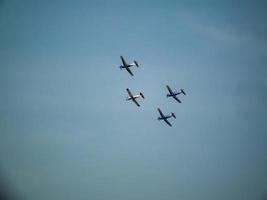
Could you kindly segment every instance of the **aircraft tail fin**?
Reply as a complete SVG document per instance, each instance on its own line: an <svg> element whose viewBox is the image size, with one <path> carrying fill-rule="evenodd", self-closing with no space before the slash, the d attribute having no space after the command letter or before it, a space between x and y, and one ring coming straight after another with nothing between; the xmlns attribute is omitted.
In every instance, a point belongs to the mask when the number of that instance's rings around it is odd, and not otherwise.
<svg viewBox="0 0 267 200"><path fill-rule="evenodd" d="M140 96L144 99L145 99L144 95L141 91L140 93Z"/></svg>
<svg viewBox="0 0 267 200"><path fill-rule="evenodd" d="M174 114L173 112L171 113L172 117L176 118L175 112Z"/></svg>
<svg viewBox="0 0 267 200"><path fill-rule="evenodd" d="M137 61L134 61L135 64L138 68L139 66L139 65Z"/></svg>

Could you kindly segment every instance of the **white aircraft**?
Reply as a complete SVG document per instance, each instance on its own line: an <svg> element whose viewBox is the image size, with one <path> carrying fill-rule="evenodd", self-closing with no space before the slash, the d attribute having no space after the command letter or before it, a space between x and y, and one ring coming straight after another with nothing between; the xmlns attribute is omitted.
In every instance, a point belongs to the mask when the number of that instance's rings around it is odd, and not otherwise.
<svg viewBox="0 0 267 200"><path fill-rule="evenodd" d="M129 95L126 100L129 101L127 100L131 100L139 107L140 106L136 99L142 97L144 99L145 98L142 92L139 93L139 95L132 95L131 90L130 92L129 88L126 89Z"/></svg>
<svg viewBox="0 0 267 200"><path fill-rule="evenodd" d="M169 92L169 94L167 94L167 97L172 97L177 101L180 103L182 102L180 101L182 100L178 99L177 95L181 94L186 95L185 91L182 89L180 89L180 92L173 92L169 86L167 84L166 86Z"/></svg>
<svg viewBox="0 0 267 200"><path fill-rule="evenodd" d="M120 66L120 70L121 69L125 68L131 75L132 76L134 76L131 70L130 71L130 67L134 67L133 66L139 67L139 63L138 65L137 61L132 62L134 63L129 64L124 60L123 56L120 56L121 60L123 64L123 65Z"/></svg>
<svg viewBox="0 0 267 200"><path fill-rule="evenodd" d="M171 115L164 115L160 109L158 107L158 112L160 113L160 117L158 117L158 120L164 120L169 126L173 126L171 124L167 119L172 117L176 118L175 114L172 112Z"/></svg>

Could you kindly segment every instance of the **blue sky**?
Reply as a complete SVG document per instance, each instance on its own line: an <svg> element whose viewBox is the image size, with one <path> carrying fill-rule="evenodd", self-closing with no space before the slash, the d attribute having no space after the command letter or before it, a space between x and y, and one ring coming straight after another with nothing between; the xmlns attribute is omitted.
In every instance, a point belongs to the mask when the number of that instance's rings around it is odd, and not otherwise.
<svg viewBox="0 0 267 200"><path fill-rule="evenodd" d="M267 193L267 109L266 105L267 99L267 46L266 3L262 1L85 1L12 1L0 0L0 7L0 168L3 179L2 183L17 197L29 200L37 199L41 200L52 199L136 200L151 199L186 200L201 199L235 200L266 199ZM173 88L185 88L188 95L182 98L182 105L166 97L166 83ZM126 71L119 69L121 54L130 62L136 58L142 67L133 70L135 77L130 77ZM146 98L140 102L140 108L125 100L127 86L135 93L143 91ZM165 124L158 121L158 106L166 113L175 112L178 119L171 121L174 127L170 128Z"/></svg>

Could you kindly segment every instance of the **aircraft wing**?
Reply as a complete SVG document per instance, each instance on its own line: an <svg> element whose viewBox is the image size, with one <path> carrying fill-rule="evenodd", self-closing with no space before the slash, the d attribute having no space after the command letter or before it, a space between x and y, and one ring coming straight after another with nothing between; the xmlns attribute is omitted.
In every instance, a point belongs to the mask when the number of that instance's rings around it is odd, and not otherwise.
<svg viewBox="0 0 267 200"><path fill-rule="evenodd" d="M171 127L172 126L170 122L166 119L163 120Z"/></svg>
<svg viewBox="0 0 267 200"><path fill-rule="evenodd" d="M158 112L160 113L161 117L165 117L164 116L161 110L158 108Z"/></svg>
<svg viewBox="0 0 267 200"><path fill-rule="evenodd" d="M174 99L180 103L181 103L181 100L176 97L178 96L173 96Z"/></svg>
<svg viewBox="0 0 267 200"><path fill-rule="evenodd" d="M166 86L170 94L173 94L173 92L169 86L167 84Z"/></svg>
<svg viewBox="0 0 267 200"><path fill-rule="evenodd" d="M124 56L120 56L121 59L124 66L127 66L127 64L123 57Z"/></svg>
<svg viewBox="0 0 267 200"><path fill-rule="evenodd" d="M139 107L140 107L139 103L136 101L137 100L133 98L132 101Z"/></svg>
<svg viewBox="0 0 267 200"><path fill-rule="evenodd" d="M129 68L129 67L124 68L132 75L130 76L134 76L132 72Z"/></svg>
<svg viewBox="0 0 267 200"><path fill-rule="evenodd" d="M126 89L130 97L133 98L133 96L130 90L129 89L128 87L127 89Z"/></svg>
<svg viewBox="0 0 267 200"><path fill-rule="evenodd" d="M127 90L128 94L131 98L131 99L139 108L140 105L139 104L133 96L130 90L128 89L130 88L125 89Z"/></svg>

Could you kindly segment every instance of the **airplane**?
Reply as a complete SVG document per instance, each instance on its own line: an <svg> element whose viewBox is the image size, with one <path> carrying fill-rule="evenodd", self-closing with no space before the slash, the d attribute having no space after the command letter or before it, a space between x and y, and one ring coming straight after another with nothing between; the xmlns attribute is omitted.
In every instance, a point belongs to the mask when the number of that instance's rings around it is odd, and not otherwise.
<svg viewBox="0 0 267 200"><path fill-rule="evenodd" d="M171 128L172 125L171 124L167 119L172 117L176 118L175 114L172 112L171 115L164 115L160 109L158 107L158 112L160 113L160 117L158 117L158 120L164 120Z"/></svg>
<svg viewBox="0 0 267 200"><path fill-rule="evenodd" d="M130 74L131 76L135 76L134 75L130 69L130 67L134 67L133 66L139 67L139 65L137 61L132 62L134 63L129 64L124 60L123 56L120 56L121 60L123 64L123 65L120 66L120 70L121 69L125 68Z"/></svg>
<svg viewBox="0 0 267 200"><path fill-rule="evenodd" d="M139 95L132 95L131 90L130 92L129 88L126 89L129 95L126 100L129 101L127 100L132 100L139 108L140 106L139 104L136 100L136 99L142 97L144 99L145 98L142 92L139 93Z"/></svg>
<svg viewBox="0 0 267 200"><path fill-rule="evenodd" d="M166 86L169 92L169 94L167 94L167 97L172 97L177 101L180 103L182 102L180 101L182 100L178 99L177 95L181 94L186 95L185 91L182 89L180 89L180 92L173 92L169 86L167 84Z"/></svg>

